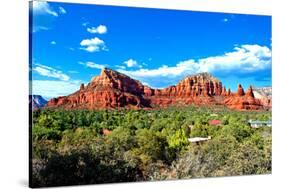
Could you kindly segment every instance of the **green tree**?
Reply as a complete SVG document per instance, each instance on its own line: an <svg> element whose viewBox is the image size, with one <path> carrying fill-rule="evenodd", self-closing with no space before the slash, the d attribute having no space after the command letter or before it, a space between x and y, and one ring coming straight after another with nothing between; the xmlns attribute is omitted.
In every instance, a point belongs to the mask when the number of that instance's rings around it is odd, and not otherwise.
<svg viewBox="0 0 281 189"><path fill-rule="evenodd" d="M208 135L207 127L205 125L197 124L191 129L190 137L207 137Z"/></svg>
<svg viewBox="0 0 281 189"><path fill-rule="evenodd" d="M187 147L189 143L186 136L185 131L182 129L177 130L173 135L172 135L168 137L168 142L169 148L175 149L176 151L180 152L187 149Z"/></svg>

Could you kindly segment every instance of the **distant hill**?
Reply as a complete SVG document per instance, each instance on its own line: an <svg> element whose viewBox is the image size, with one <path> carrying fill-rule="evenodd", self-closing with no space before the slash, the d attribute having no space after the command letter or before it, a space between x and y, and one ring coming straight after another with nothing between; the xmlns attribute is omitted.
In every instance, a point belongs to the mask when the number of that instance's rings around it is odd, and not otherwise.
<svg viewBox="0 0 281 189"><path fill-rule="evenodd" d="M257 88L253 88L253 91L255 98L259 99L263 104L265 106L271 108L272 104L272 87L261 87Z"/></svg>
<svg viewBox="0 0 281 189"><path fill-rule="evenodd" d="M32 103L32 109L38 109L44 107L47 103L48 101L43 98L42 96L38 95L29 95L29 104Z"/></svg>
<svg viewBox="0 0 281 189"><path fill-rule="evenodd" d="M238 92L232 93L229 88L228 91L217 78L208 73L200 73L193 75L188 75L176 85L170 86L163 89L154 89L141 83L140 81L133 79L126 75L111 69L104 68L99 76L92 78L88 85L81 84L80 89L72 94L51 99L48 103L46 107L52 108L77 109L114 109L118 108L135 109L148 109L166 107L172 105L182 106L191 104L202 105L224 105L232 109L247 110L259 110L264 108L264 107L261 101L254 97L252 86L246 92L239 83L237 91Z"/></svg>
<svg viewBox="0 0 281 189"><path fill-rule="evenodd" d="M253 91L256 98L266 97L271 98L272 98L272 87L261 87L257 88L253 88Z"/></svg>

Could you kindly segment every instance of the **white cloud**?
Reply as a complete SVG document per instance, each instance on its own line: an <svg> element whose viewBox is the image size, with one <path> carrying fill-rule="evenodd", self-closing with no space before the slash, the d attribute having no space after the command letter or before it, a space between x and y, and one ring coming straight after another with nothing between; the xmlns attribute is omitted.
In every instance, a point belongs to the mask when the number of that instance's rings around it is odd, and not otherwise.
<svg viewBox="0 0 281 189"><path fill-rule="evenodd" d="M190 73L194 71L194 70L190 68L195 67L196 67L196 63L192 60L188 61L179 63L175 66L170 67L166 65L162 65L161 67L154 69L139 69L134 71L120 70L122 69L117 70L128 75L132 76L136 78L149 77L174 77L178 76L183 75L189 71Z"/></svg>
<svg viewBox="0 0 281 189"><path fill-rule="evenodd" d="M106 47L104 41L96 37L95 38L89 39L85 39L80 42L80 45L83 47L79 48L89 52L97 52L102 50L106 50Z"/></svg>
<svg viewBox="0 0 281 189"><path fill-rule="evenodd" d="M56 42L55 41L51 41L50 44L52 45L56 45Z"/></svg>
<svg viewBox="0 0 281 189"><path fill-rule="evenodd" d="M127 67L134 67L138 66L138 64L136 60L130 59L126 61L124 61L124 65L125 63Z"/></svg>
<svg viewBox="0 0 281 189"><path fill-rule="evenodd" d="M89 28L87 28L87 31L90 33L104 34L107 33L107 27L104 25L98 25L100 26Z"/></svg>
<svg viewBox="0 0 281 189"><path fill-rule="evenodd" d="M225 18L221 21L226 22L230 21L229 20L228 18Z"/></svg>
<svg viewBox="0 0 281 189"><path fill-rule="evenodd" d="M31 83L32 89L32 93L41 95L44 97L49 99L50 98L61 96L65 96L70 94L78 90L82 81L75 80L69 81L63 81L45 80L33 80Z"/></svg>
<svg viewBox="0 0 281 189"><path fill-rule="evenodd" d="M87 61L89 62L77 62L80 64L90 68L102 69L106 67L106 66L101 64L97 64L93 62Z"/></svg>
<svg viewBox="0 0 281 189"><path fill-rule="evenodd" d="M174 66L170 66L164 65L158 68L154 69L139 69L132 71L127 70L123 69L118 69L118 71L128 75L139 80L148 82L148 80L154 78L159 80L176 79L180 79L184 77L189 74L193 74L203 72L217 73L221 73L231 75L247 74L251 74L271 68L271 51L268 47L264 46L256 45L243 45L234 47L233 51L225 53L221 55L204 58L197 60L190 59L182 61L178 63Z"/></svg>
<svg viewBox="0 0 281 189"><path fill-rule="evenodd" d="M122 65L116 65L115 67L119 69L126 69L126 67Z"/></svg>
<svg viewBox="0 0 281 189"><path fill-rule="evenodd" d="M268 47L264 46L254 45L242 45L242 46L234 48L234 51L225 53L224 55L210 57L202 59L199 60L198 63L200 67L199 71L204 72L213 72L219 70L226 72L230 72L233 71L243 73L249 73L257 71L263 70L270 67L271 65L271 51Z"/></svg>
<svg viewBox="0 0 281 189"><path fill-rule="evenodd" d="M49 30L49 28L44 26L34 26L33 24L33 28L32 31L33 33L44 30L44 31Z"/></svg>
<svg viewBox="0 0 281 189"><path fill-rule="evenodd" d="M89 23L90 22L84 22L83 21L82 26L86 27Z"/></svg>
<svg viewBox="0 0 281 189"><path fill-rule="evenodd" d="M67 13L65 9L63 7L59 7L59 12L62 14L66 14Z"/></svg>
<svg viewBox="0 0 281 189"><path fill-rule="evenodd" d="M92 39L85 39L81 41L80 45L83 46L98 45L103 45L104 43L104 41L96 37Z"/></svg>
<svg viewBox="0 0 281 189"><path fill-rule="evenodd" d="M58 13L54 11L48 3L43 1L33 1L33 13L36 14L47 14L57 17L58 15Z"/></svg>
<svg viewBox="0 0 281 189"><path fill-rule="evenodd" d="M39 75L48 77L53 78L54 78L64 81L69 81L70 77L62 72L62 71L54 69L54 68L40 64L34 64L36 65L32 70L39 74Z"/></svg>

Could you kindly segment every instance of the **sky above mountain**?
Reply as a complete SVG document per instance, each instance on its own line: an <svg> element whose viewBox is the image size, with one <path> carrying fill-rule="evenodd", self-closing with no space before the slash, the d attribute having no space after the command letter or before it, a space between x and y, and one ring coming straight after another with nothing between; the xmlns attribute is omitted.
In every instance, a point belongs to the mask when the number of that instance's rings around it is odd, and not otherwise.
<svg viewBox="0 0 281 189"><path fill-rule="evenodd" d="M152 87L162 88L175 84L188 75L203 72L209 72L222 81L223 85L235 91L239 82L246 89L250 84L257 87L264 86L271 86L271 17L267 16L217 13L139 8L64 3L38 2L31 3L31 22L30 26L32 54L30 68L33 81L32 86L33 94L38 94L48 98L67 95L79 89L80 84L89 82L92 77L99 75L100 69L107 67L128 75Z"/></svg>

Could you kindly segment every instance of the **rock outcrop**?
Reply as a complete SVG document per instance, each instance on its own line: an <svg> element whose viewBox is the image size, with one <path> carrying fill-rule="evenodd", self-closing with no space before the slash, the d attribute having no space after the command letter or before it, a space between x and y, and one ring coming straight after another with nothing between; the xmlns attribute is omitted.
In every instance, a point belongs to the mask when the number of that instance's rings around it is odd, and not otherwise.
<svg viewBox="0 0 281 189"><path fill-rule="evenodd" d="M151 107L147 99L143 98L144 94L144 86L138 81L118 72L114 71L110 69L102 69L100 76L94 77L88 85L81 84L80 89L74 93L68 96L55 98L50 100L47 107L62 107L68 109L106 109L126 107L131 108L140 108Z"/></svg>
<svg viewBox="0 0 281 189"><path fill-rule="evenodd" d="M242 84L238 84L237 95L238 96L244 96L245 94L244 90L241 85Z"/></svg>
<svg viewBox="0 0 281 189"><path fill-rule="evenodd" d="M29 105L32 110L40 109L41 108L45 106L46 105L48 101L43 98L42 96L38 95L29 95Z"/></svg>
<svg viewBox="0 0 281 189"><path fill-rule="evenodd" d="M213 105L217 104L224 105L234 109L245 110L255 110L262 109L263 106L259 99L255 99L252 87L249 88L246 93L240 84L238 85L238 89L236 94L231 93L230 89L227 91L220 81L208 73L201 73L189 76L180 81L177 85L168 87L163 89L154 89L144 85L139 81L133 79L123 74L113 70L106 68L102 70L100 75L93 78L87 86L81 84L80 89L74 93L67 96L50 99L46 107L52 108L61 107L67 109L112 109L125 108L132 109L166 107L172 105L186 105L190 104L205 105Z"/></svg>
<svg viewBox="0 0 281 189"><path fill-rule="evenodd" d="M266 107L271 108L272 106L272 88L270 87L262 87L258 88L253 88L253 93L255 97L255 98L259 99L264 107Z"/></svg>
<svg viewBox="0 0 281 189"><path fill-rule="evenodd" d="M229 108L241 110L258 110L266 108L262 105L262 104L260 100L255 98L251 85L245 94L243 87L239 83L236 95L232 95L228 97L225 99L223 104L227 105Z"/></svg>
<svg viewBox="0 0 281 189"><path fill-rule="evenodd" d="M250 97L254 98L254 95L253 91L252 86L250 86L245 95L248 97Z"/></svg>

